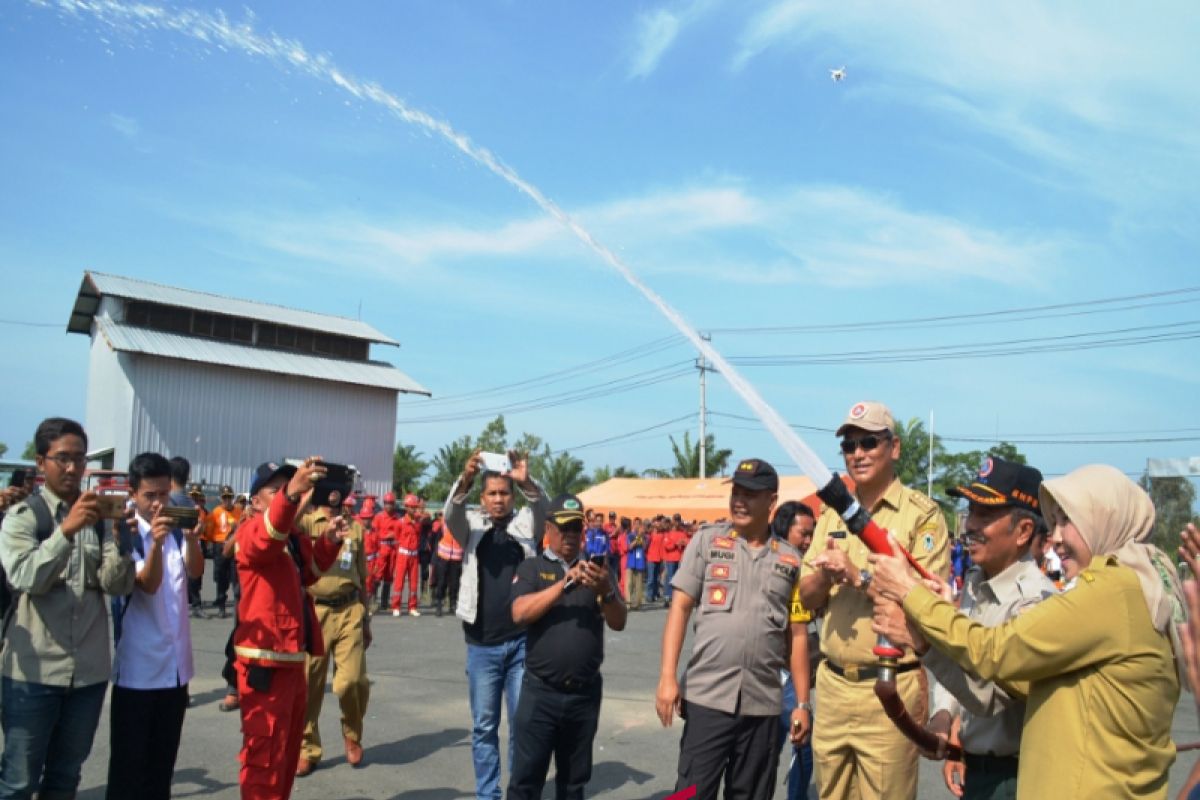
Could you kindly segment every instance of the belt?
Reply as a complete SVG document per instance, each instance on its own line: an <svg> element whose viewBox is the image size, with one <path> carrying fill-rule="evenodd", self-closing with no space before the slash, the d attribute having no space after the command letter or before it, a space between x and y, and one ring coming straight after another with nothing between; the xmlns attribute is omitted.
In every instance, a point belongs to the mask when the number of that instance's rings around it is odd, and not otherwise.
<svg viewBox="0 0 1200 800"><path fill-rule="evenodd" d="M843 667L836 664L827 658L825 663L829 670L840 677L852 682L857 682L878 679L881 669L877 666L866 666L850 664ZM920 662L905 663L894 668L894 673L898 674L910 671L920 667Z"/></svg>
<svg viewBox="0 0 1200 800"><path fill-rule="evenodd" d="M409 556L415 556L419 555L418 551L400 547L396 547L396 552L399 554Z"/></svg>
<svg viewBox="0 0 1200 800"><path fill-rule="evenodd" d="M964 762L967 767L968 771L979 773L983 772L996 774L996 773L1016 775L1018 771L1019 760L1017 755L1001 756L964 752Z"/></svg>
<svg viewBox="0 0 1200 800"><path fill-rule="evenodd" d="M389 546L390 547L395 547L396 539L381 539L380 544Z"/></svg>
<svg viewBox="0 0 1200 800"><path fill-rule="evenodd" d="M525 674L527 680L536 685L541 685L562 693L583 694L588 692L599 683L600 679L599 673L587 679L581 679L569 678L562 681L553 681L542 678L527 670Z"/></svg>
<svg viewBox="0 0 1200 800"><path fill-rule="evenodd" d="M314 602L318 605L334 608L339 608L344 607L358 600L359 598L358 590L355 589L346 594L328 598L315 597Z"/></svg>

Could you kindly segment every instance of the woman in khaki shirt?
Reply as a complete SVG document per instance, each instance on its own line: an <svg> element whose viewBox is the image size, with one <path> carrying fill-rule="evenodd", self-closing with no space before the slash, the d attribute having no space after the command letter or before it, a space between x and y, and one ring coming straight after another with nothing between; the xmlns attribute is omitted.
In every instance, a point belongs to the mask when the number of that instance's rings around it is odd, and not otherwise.
<svg viewBox="0 0 1200 800"><path fill-rule="evenodd" d="M1176 661L1175 624L1183 620L1183 598L1173 561L1148 542L1156 515L1148 495L1112 466L1091 465L1042 484L1040 503L1060 549L1068 579L1077 576L1074 585L1003 625L991 629L971 620L912 576L901 559L873 556L875 589L884 599L901 602L907 617L921 635L963 667L1027 699L1018 782L1018 798L1166 798L1168 771L1176 755L1169 731L1182 680Z"/></svg>

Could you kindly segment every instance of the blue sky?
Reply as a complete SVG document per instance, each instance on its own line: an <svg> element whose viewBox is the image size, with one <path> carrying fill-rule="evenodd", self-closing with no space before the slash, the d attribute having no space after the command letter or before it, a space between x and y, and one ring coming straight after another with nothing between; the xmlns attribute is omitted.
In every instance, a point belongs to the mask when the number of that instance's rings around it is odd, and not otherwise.
<svg viewBox="0 0 1200 800"><path fill-rule="evenodd" d="M581 222L731 357L893 351L865 363L746 367L744 373L789 422L832 429L857 399L883 399L901 418L934 414L937 431L954 437L1034 440L1021 448L1049 474L1098 460L1137 472L1149 457L1200 453L1196 340L917 362L896 359L919 348L1126 331L1081 339L1200 333L1197 292L1043 313L854 332L847 323L980 313L1199 287L1200 129L1200 18L1183 3L1161 3L1150 16L1119 2L1058 9L1042 4L727 2L626 3L340 2L127 5L103 0L13 1L0 8L0 269L5 278L3 319L56 324L54 328L0 324L16 362L0 401L0 439L17 452L45 414L84 415L88 342L62 332L85 268L366 319L404 345L375 351L433 390L434 400L402 399L397 436L428 454L462 433L477 433L498 407L643 374L674 379L506 417L510 432L534 431L559 449L619 436L696 412L699 395L687 345L652 346L675 331L600 259L507 184L441 139L343 87L373 85L393 99L445 121L491 152ZM709 381L710 429L723 447L784 462L783 450L755 423L728 416L750 413L718 377ZM670 461L666 434L695 428L695 418L576 453L589 465L662 466ZM439 399L557 372L628 350L637 356L547 385L456 401ZM801 431L829 464L837 464L833 434ZM1035 440L1140 439L1169 441L1061 445ZM787 327L805 331L749 333L724 329ZM443 423L418 419L479 413Z"/></svg>

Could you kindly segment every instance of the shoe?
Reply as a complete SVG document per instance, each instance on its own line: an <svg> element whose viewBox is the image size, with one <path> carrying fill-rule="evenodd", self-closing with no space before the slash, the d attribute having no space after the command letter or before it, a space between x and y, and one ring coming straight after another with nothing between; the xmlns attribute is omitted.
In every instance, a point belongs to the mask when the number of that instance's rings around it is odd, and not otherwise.
<svg viewBox="0 0 1200 800"><path fill-rule="evenodd" d="M238 696L233 694L227 694L226 696L219 705L219 710L222 712L231 712L240 709L240 702Z"/></svg>
<svg viewBox="0 0 1200 800"><path fill-rule="evenodd" d="M393 617L400 617L402 612L398 609L393 609L392 614Z"/></svg>
<svg viewBox="0 0 1200 800"><path fill-rule="evenodd" d="M360 744L345 736L344 740L347 762L352 766L357 766L363 761L363 751Z"/></svg>
<svg viewBox="0 0 1200 800"><path fill-rule="evenodd" d="M443 610L440 604L435 608L435 616L439 618L443 616Z"/></svg>
<svg viewBox="0 0 1200 800"><path fill-rule="evenodd" d="M301 756L295 773L297 777L306 777L314 772L317 767L318 762L314 760L308 759Z"/></svg>
<svg viewBox="0 0 1200 800"><path fill-rule="evenodd" d="M204 619L206 618L204 614L201 609L197 606L192 606L190 612L191 618L196 619Z"/></svg>
<svg viewBox="0 0 1200 800"><path fill-rule="evenodd" d="M220 606L218 615L220 619L227 619L227 613L226 608L223 604L222 606Z"/></svg>
<svg viewBox="0 0 1200 800"><path fill-rule="evenodd" d="M414 608L410 612L409 610L409 615L413 617L418 617L422 616L420 611L419 610Z"/></svg>

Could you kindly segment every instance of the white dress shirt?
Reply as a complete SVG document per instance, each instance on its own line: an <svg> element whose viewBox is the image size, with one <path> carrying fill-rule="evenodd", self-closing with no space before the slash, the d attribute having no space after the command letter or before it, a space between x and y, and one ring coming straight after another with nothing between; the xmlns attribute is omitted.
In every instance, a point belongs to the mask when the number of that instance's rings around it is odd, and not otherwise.
<svg viewBox="0 0 1200 800"><path fill-rule="evenodd" d="M162 580L157 592L152 595L135 586L123 618L121 638L116 649L113 668L113 682L124 688L145 690L174 688L186 684L195 676L191 644L186 565L181 546L173 532L167 536L162 546L161 556L163 564ZM133 550L136 571L143 570L146 556L154 546L149 524L139 516L137 520L143 553Z"/></svg>

